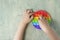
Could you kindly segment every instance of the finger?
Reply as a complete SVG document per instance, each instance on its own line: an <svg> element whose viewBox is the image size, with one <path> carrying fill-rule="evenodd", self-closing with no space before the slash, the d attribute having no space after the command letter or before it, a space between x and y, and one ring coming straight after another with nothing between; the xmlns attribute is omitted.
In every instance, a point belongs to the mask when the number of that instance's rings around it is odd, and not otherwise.
<svg viewBox="0 0 60 40"><path fill-rule="evenodd" d="M33 12L33 9L29 9L25 10L28 11Z"/></svg>
<svg viewBox="0 0 60 40"><path fill-rule="evenodd" d="M45 18L41 16L39 20L39 22L48 23L48 22Z"/></svg>
<svg viewBox="0 0 60 40"><path fill-rule="evenodd" d="M39 18L41 20L46 20L44 16L43 18L42 14Z"/></svg>
<svg viewBox="0 0 60 40"><path fill-rule="evenodd" d="M33 8L32 10L31 8L29 14L33 12Z"/></svg>
<svg viewBox="0 0 60 40"><path fill-rule="evenodd" d="M39 20L43 19L42 14L39 18Z"/></svg>
<svg viewBox="0 0 60 40"><path fill-rule="evenodd" d="M41 22L45 21L43 17L44 16L40 16L38 21Z"/></svg>
<svg viewBox="0 0 60 40"><path fill-rule="evenodd" d="M26 12L27 13L29 14L33 12L33 10L31 9L27 9Z"/></svg>
<svg viewBox="0 0 60 40"><path fill-rule="evenodd" d="M33 15L33 12L29 14L29 15Z"/></svg>

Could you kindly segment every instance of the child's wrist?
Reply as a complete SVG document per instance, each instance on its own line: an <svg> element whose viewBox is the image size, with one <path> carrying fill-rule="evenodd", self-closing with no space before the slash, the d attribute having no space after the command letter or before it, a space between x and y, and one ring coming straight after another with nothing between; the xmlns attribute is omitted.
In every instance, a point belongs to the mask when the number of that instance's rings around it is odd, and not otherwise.
<svg viewBox="0 0 60 40"><path fill-rule="evenodd" d="M24 25L27 25L28 23L24 21L22 21L23 26Z"/></svg>

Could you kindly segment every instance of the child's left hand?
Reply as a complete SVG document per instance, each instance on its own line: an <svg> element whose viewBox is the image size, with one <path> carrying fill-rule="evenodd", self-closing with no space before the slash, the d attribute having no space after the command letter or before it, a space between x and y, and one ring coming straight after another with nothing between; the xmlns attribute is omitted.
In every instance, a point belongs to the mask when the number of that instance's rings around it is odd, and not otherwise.
<svg viewBox="0 0 60 40"><path fill-rule="evenodd" d="M27 24L33 19L33 10L31 9L27 9L23 15L23 21L26 25Z"/></svg>

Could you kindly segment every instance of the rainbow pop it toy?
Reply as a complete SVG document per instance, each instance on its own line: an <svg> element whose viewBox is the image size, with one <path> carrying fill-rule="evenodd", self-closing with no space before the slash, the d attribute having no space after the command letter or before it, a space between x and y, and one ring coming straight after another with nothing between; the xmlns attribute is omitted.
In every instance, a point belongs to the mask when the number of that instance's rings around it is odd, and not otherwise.
<svg viewBox="0 0 60 40"><path fill-rule="evenodd" d="M32 21L33 26L38 29L41 29L38 22L40 16L42 16L49 22L47 23L51 23L51 17L47 11L43 10L39 10L35 12L34 11L33 17L34 17Z"/></svg>

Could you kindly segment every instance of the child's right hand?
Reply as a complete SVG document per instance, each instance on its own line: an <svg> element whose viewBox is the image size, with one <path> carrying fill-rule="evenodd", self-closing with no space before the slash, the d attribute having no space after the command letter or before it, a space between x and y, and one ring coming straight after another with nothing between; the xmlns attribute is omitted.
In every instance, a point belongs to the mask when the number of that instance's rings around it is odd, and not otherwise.
<svg viewBox="0 0 60 40"><path fill-rule="evenodd" d="M39 24L42 30L44 31L48 28L46 27L49 27L48 21L44 18L41 16L38 21L39 21Z"/></svg>
<svg viewBox="0 0 60 40"><path fill-rule="evenodd" d="M39 20L38 20L41 28L49 37L51 40L60 40L59 36L58 36L54 30L50 27L48 21L46 20L44 19L46 18L40 17Z"/></svg>

